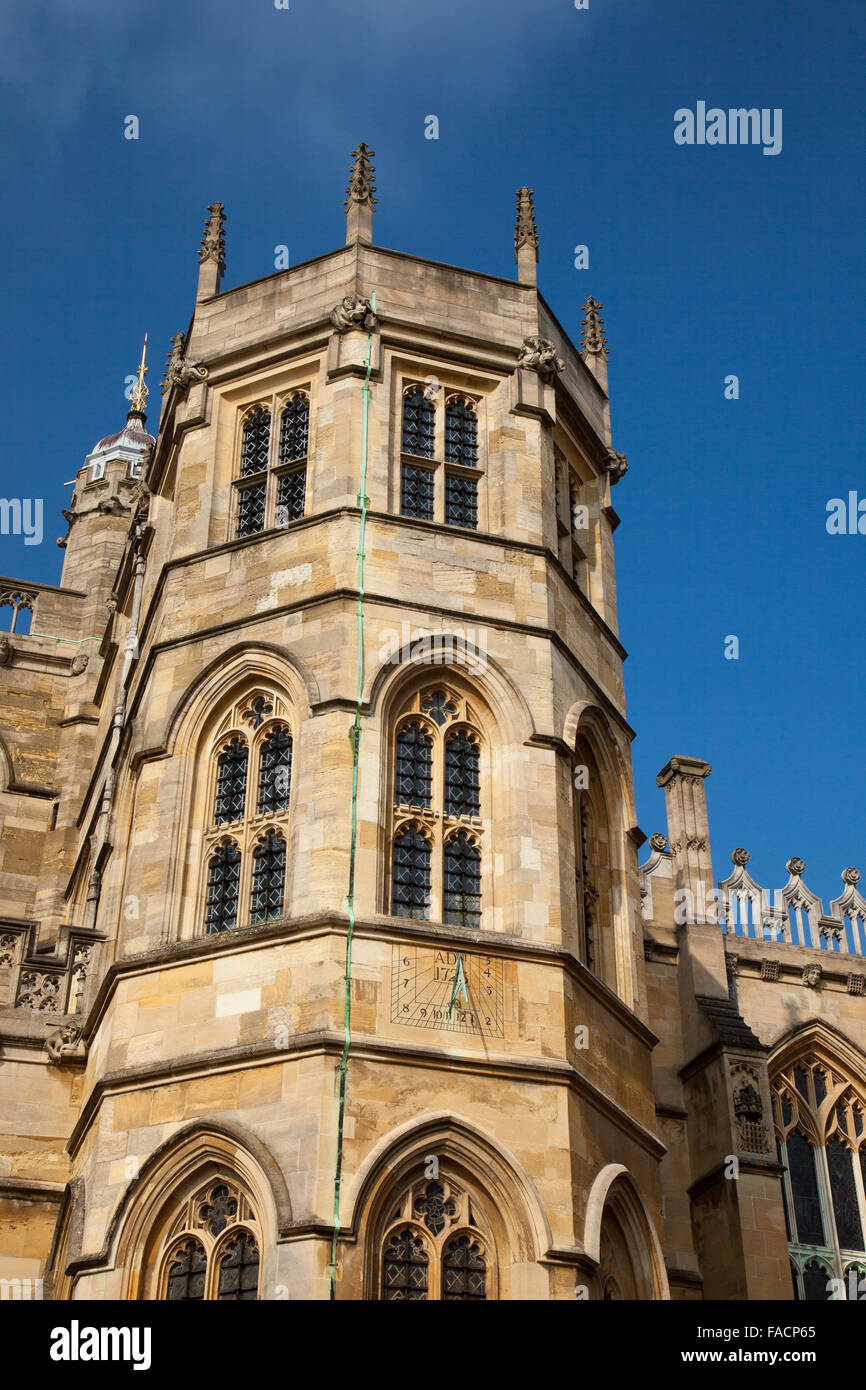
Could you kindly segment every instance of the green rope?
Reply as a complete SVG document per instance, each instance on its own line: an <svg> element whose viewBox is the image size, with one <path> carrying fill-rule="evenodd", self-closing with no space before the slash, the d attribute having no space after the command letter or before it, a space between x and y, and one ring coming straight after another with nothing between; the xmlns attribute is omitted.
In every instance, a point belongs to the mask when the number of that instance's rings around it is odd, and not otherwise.
<svg viewBox="0 0 866 1390"><path fill-rule="evenodd" d="M373 330L369 334L365 362L366 374L362 389L363 401L362 465L360 490L356 500L361 512L358 553L358 592L357 607L358 669L355 717L349 734L353 756L351 813L351 838L347 902L348 914L344 985L344 1043L338 1070L338 1117L333 1219L333 1233L330 1266L330 1300L336 1297L337 1246L340 1223L339 1215L342 1172L343 1140L350 1037L352 944L355 922L354 886L357 837L357 801L365 656L363 622L365 535L369 500L366 494L369 402L372 394L370 385ZM375 315L376 295L372 294L372 308Z"/></svg>

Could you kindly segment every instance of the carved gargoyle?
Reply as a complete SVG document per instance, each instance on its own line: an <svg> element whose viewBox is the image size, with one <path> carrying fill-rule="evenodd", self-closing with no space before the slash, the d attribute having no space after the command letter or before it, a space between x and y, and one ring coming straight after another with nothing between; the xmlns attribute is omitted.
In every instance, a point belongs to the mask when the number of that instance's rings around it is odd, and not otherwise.
<svg viewBox="0 0 866 1390"><path fill-rule="evenodd" d="M68 1025L53 1031L48 1036L44 1045L52 1063L59 1063L76 1051L81 1035L81 1030Z"/></svg>
<svg viewBox="0 0 866 1390"><path fill-rule="evenodd" d="M354 330L373 331L377 325L377 318L374 312L369 298L357 296L347 296L331 311L330 322L339 334Z"/></svg>
<svg viewBox="0 0 866 1390"><path fill-rule="evenodd" d="M518 366L536 371L545 380L552 381L556 374L564 369L565 364L563 359L557 357L555 347L549 340L536 336L525 338L518 361Z"/></svg>

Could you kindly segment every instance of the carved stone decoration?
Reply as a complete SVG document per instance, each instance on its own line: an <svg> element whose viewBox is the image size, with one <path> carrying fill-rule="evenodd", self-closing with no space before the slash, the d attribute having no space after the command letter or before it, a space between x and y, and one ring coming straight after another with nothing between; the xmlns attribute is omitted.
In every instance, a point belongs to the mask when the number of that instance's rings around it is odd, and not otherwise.
<svg viewBox="0 0 866 1390"><path fill-rule="evenodd" d="M773 960L765 959L761 961L761 979L770 982L778 982L780 975L780 964L778 960Z"/></svg>
<svg viewBox="0 0 866 1390"><path fill-rule="evenodd" d="M71 1026L65 1026L50 1033L46 1039L45 1048L51 1061L56 1064L62 1063L65 1057L75 1052L81 1036L81 1030Z"/></svg>
<svg viewBox="0 0 866 1390"><path fill-rule="evenodd" d="M607 453L606 468L611 485L615 485L624 476L628 469L628 463L625 455L616 451L609 447Z"/></svg>
<svg viewBox="0 0 866 1390"><path fill-rule="evenodd" d="M18 937L12 933L0 934L0 967L14 965L17 954L17 947Z"/></svg>
<svg viewBox="0 0 866 1390"><path fill-rule="evenodd" d="M609 360L609 353L606 339L603 329L604 321L600 316L600 311L604 307L590 296L582 308L584 316L581 326L581 336L580 349L582 356L597 354L601 355L605 361Z"/></svg>
<svg viewBox="0 0 866 1390"><path fill-rule="evenodd" d="M650 836L649 841L650 848L655 852L659 853L667 851L668 845L668 841L666 836L660 832L656 832Z"/></svg>
<svg viewBox="0 0 866 1390"><path fill-rule="evenodd" d="M801 979L802 984L810 988L817 988L821 981L823 973L822 967L817 964L809 964L803 967Z"/></svg>
<svg viewBox="0 0 866 1390"><path fill-rule="evenodd" d="M35 971L23 971L20 978L15 1006L19 1008L30 1009L37 1012L57 1012L61 978L58 974L47 974Z"/></svg>
<svg viewBox="0 0 866 1390"><path fill-rule="evenodd" d="M854 867L850 866L842 871L841 877L843 882L849 885L856 885L860 880L862 874Z"/></svg>
<svg viewBox="0 0 866 1390"><path fill-rule="evenodd" d="M346 191L344 208L348 213L350 202L377 204L375 193L375 170L372 161L376 153L362 141L356 150L352 151L353 163L350 170L350 179Z"/></svg>
<svg viewBox="0 0 866 1390"><path fill-rule="evenodd" d="M514 238L515 261L521 246L528 245L534 249L536 262L538 259L538 234L535 220L533 200L533 190L523 186L517 192L517 214Z"/></svg>
<svg viewBox="0 0 866 1390"><path fill-rule="evenodd" d="M741 847L735 848L731 855L731 860L736 866L743 867L750 861L750 853Z"/></svg>
<svg viewBox="0 0 866 1390"><path fill-rule="evenodd" d="M740 957L738 954L725 952L725 958L727 975L732 978L738 976L739 972Z"/></svg>
<svg viewBox="0 0 866 1390"><path fill-rule="evenodd" d="M644 957L646 962L652 962L653 958L653 941L648 937L644 937Z"/></svg>
<svg viewBox="0 0 866 1390"><path fill-rule="evenodd" d="M866 992L866 976L852 973L849 973L847 977L847 992L852 995L863 996Z"/></svg>
<svg viewBox="0 0 866 1390"><path fill-rule="evenodd" d="M786 862L786 869L789 874L793 876L801 876L805 871L806 866L805 861L797 857L793 857Z"/></svg>
<svg viewBox="0 0 866 1390"><path fill-rule="evenodd" d="M744 1065L738 1065L732 1069L732 1085L734 1112L737 1125L739 1147L749 1152L763 1153L769 1150L767 1129L763 1122L764 1109L760 1093L760 1080L758 1074L751 1068Z"/></svg>
<svg viewBox="0 0 866 1390"><path fill-rule="evenodd" d="M675 857L679 855L682 849L682 843L678 840L671 843L670 849L673 856Z"/></svg>
<svg viewBox="0 0 866 1390"><path fill-rule="evenodd" d="M78 654L73 659L71 665L71 674L74 676L79 676L87 669L89 658L87 654Z"/></svg>
<svg viewBox="0 0 866 1390"><path fill-rule="evenodd" d="M0 666L9 664L12 656L12 646L7 636L0 636Z"/></svg>
<svg viewBox="0 0 866 1390"><path fill-rule="evenodd" d="M564 370L564 360L557 357L555 347L549 340L536 336L525 337L518 361L518 366L536 371L543 379L549 382L553 380L556 374Z"/></svg>
<svg viewBox="0 0 866 1390"><path fill-rule="evenodd" d="M687 848L699 851L702 851L706 849L707 843L705 839L697 837L692 837L687 842Z"/></svg>
<svg viewBox="0 0 866 1390"><path fill-rule="evenodd" d="M225 268L225 240L224 225L225 221L224 204L216 202L208 207L209 218L204 230L198 256L200 262L215 260L220 270L224 272Z"/></svg>
<svg viewBox="0 0 866 1390"><path fill-rule="evenodd" d="M175 386L182 392L186 391L191 384L205 380L208 375L208 369L203 363L187 359L184 355L185 340L182 332L171 339L171 349L167 360L165 372L161 385L163 395Z"/></svg>
<svg viewBox="0 0 866 1390"><path fill-rule="evenodd" d="M339 334L354 330L370 332L377 328L377 317L373 311L372 304L369 298L358 296L347 296L331 311L330 322Z"/></svg>

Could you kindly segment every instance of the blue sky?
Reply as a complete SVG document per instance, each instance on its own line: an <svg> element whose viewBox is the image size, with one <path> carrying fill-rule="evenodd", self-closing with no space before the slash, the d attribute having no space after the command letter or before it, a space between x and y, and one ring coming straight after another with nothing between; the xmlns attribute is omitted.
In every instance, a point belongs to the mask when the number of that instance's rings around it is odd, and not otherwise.
<svg viewBox="0 0 866 1390"><path fill-rule="evenodd" d="M616 489L618 590L639 817L646 834L665 825L655 774L675 751L708 759L714 770L708 788L716 877L725 876L734 846L748 847L758 881L779 887L789 855L803 856L810 885L826 899L839 893L845 864L866 868L862 782L864 537L826 534L827 500L866 488L862 376L864 128L860 107L866 16L861 0L592 0L583 12L569 0L365 0L295 0L279 12L269 0L87 0L35 0L0 11L0 162L7 211L2 225L4 430L2 494L20 495L22 477L46 500L45 543L0 537L0 573L57 582L64 487L98 437L123 423L125 375L134 370L145 329L152 345L152 424L168 339L190 320L205 207L216 198L227 204L227 287L272 272L275 245L287 244L294 263L340 245L349 151L363 138L377 151L376 243L510 277L515 187L533 187L541 241L540 288L575 340L586 294L601 299L609 338L614 446L630 458L629 474ZM716 107L783 108L783 149L775 158L752 146L676 146L673 112L702 100ZM140 139L122 138L126 115L139 116ZM589 270L574 269L575 244L589 246ZM738 375L740 399L724 400L724 377ZM426 115L439 116L439 141L423 138ZM726 636L739 637L739 660L724 659Z"/></svg>

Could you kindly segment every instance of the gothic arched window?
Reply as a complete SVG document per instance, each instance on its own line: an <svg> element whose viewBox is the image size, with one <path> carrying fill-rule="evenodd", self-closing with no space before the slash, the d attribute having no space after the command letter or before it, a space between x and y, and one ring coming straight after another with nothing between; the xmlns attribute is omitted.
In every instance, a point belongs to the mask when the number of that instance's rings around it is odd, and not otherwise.
<svg viewBox="0 0 866 1390"><path fill-rule="evenodd" d="M285 912L293 742L284 702L277 693L254 690L230 707L219 724L213 744L212 817L204 831L206 870L205 897L205 930L207 934L278 918ZM226 826L231 826L230 838L224 835Z"/></svg>
<svg viewBox="0 0 866 1390"><path fill-rule="evenodd" d="M155 1297L171 1301L253 1301L259 1297L260 1255L259 1227L255 1211L245 1192L229 1178L212 1180L182 1201L177 1211L170 1216L151 1277L155 1282Z"/></svg>
<svg viewBox="0 0 866 1390"><path fill-rule="evenodd" d="M803 1057L783 1067L774 1078L774 1111L780 1161L784 1167L783 1182L787 1226L796 1296L809 1302L852 1296L847 1291L848 1272L866 1261L866 1138L863 1133L866 1102L861 1092L836 1064Z"/></svg>
<svg viewBox="0 0 866 1390"><path fill-rule="evenodd" d="M379 1243L379 1298L384 1301L485 1301L496 1296L491 1287L493 1241L480 1209L468 1192L457 1184L444 1178L429 1180L422 1178L403 1188L399 1201L389 1203L390 1217Z"/></svg>
<svg viewBox="0 0 866 1390"><path fill-rule="evenodd" d="M310 398L307 391L296 390L286 399L273 398L269 407L261 403L249 411L242 423L239 476L235 479L236 503L236 536L241 537L252 535L274 526L284 527L304 516L305 508L307 465L310 429ZM274 460L271 423L275 416L279 418L279 431Z"/></svg>
<svg viewBox="0 0 866 1390"><path fill-rule="evenodd" d="M617 988L616 953L614 947L614 896L611 879L612 845L611 817L593 741L581 730L577 736L572 767L572 824L575 879L576 935L577 953L589 969L613 989Z"/></svg>
<svg viewBox="0 0 866 1390"><path fill-rule="evenodd" d="M393 810L391 869L391 910L394 915L427 918L461 926L480 927L482 864L481 744L476 715L465 698L441 685L416 692L407 702L396 721L394 749Z"/></svg>
<svg viewBox="0 0 866 1390"><path fill-rule="evenodd" d="M401 437L402 442L400 507L402 515L472 529L478 528L478 489L480 477L477 403L467 395L451 394L445 398L444 417L438 424L440 391L430 380L427 385L414 383L405 388L403 395Z"/></svg>

